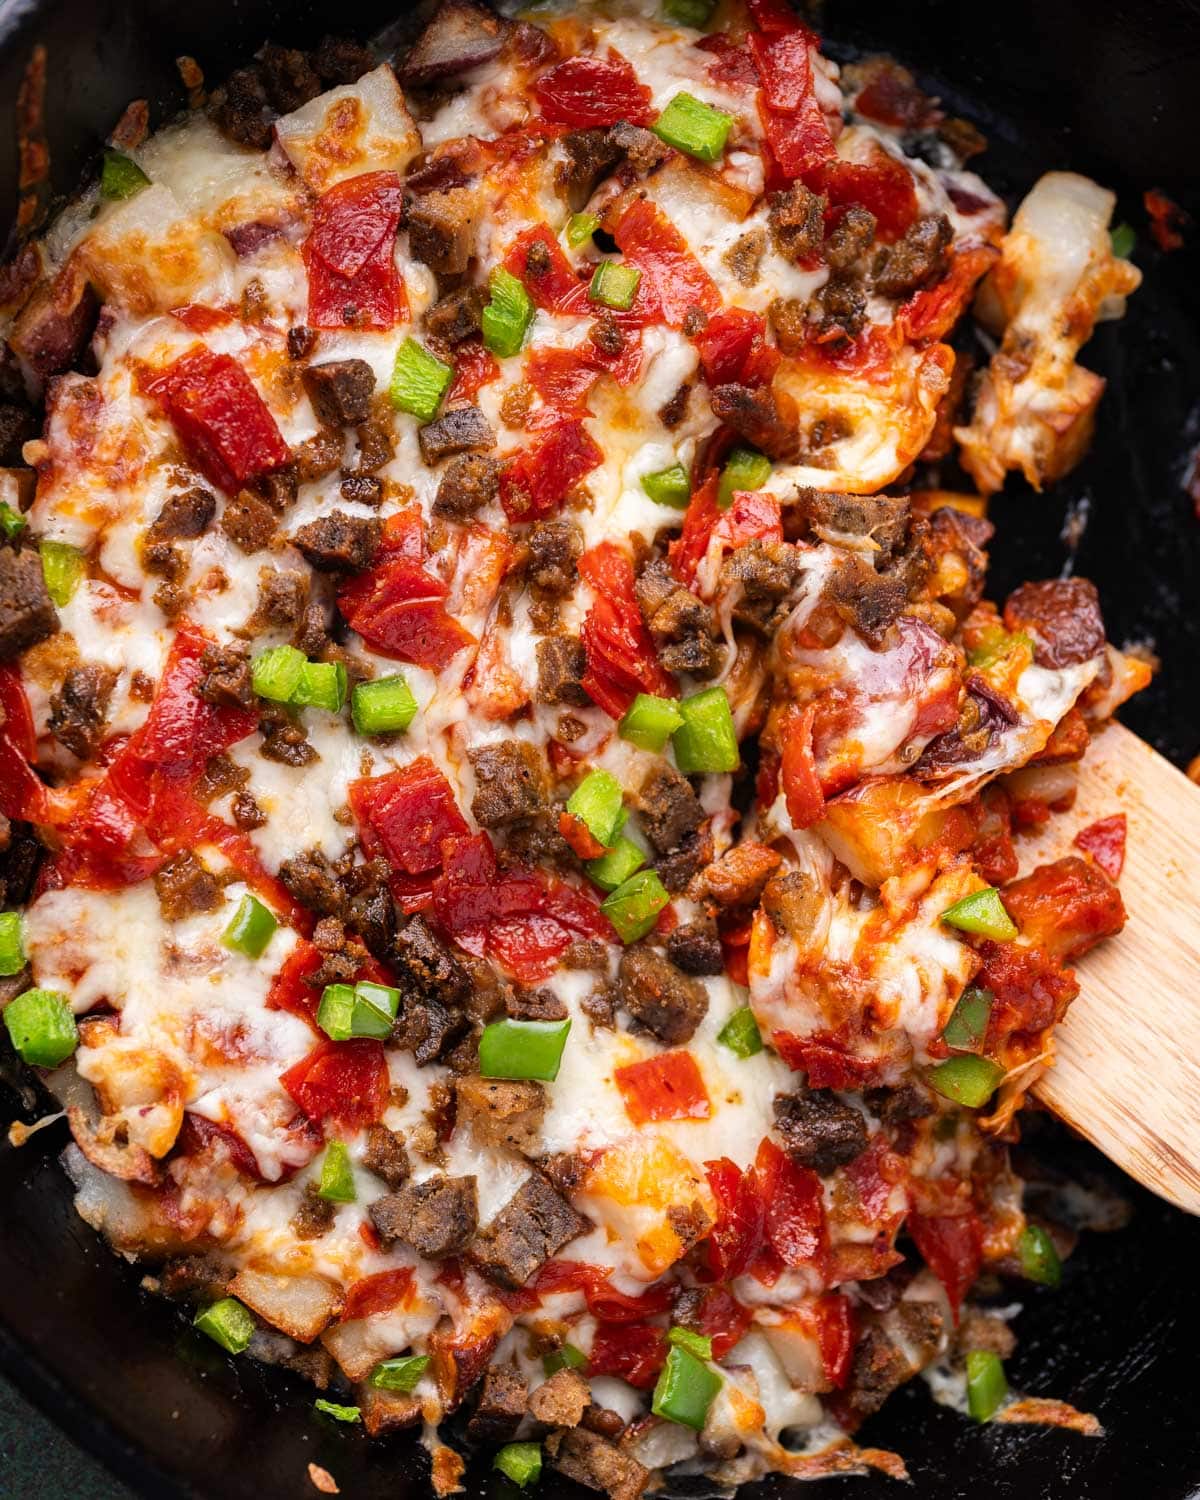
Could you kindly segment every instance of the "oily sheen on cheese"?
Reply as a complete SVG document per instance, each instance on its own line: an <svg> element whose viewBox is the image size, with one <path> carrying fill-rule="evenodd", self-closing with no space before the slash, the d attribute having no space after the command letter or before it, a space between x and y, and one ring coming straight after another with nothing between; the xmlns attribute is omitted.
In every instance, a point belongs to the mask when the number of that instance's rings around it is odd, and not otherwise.
<svg viewBox="0 0 1200 1500"><path fill-rule="evenodd" d="M983 600L988 525L981 497L936 488L953 445L985 494L1017 467L1037 486L1077 458L1099 388L1074 360L1083 337L1138 281L1107 241L1111 195L1065 172L1044 177L1015 216L967 165L973 136L886 58L839 70L786 5L753 0L697 30L642 2L553 7L519 18L448 0L410 52L394 57L327 40L311 55L269 47L201 110L121 147L121 189L92 190L40 242L41 279L6 323L10 358L46 411L9 483L0 585L4 870L22 946L3 1001L71 1009L79 1045L49 1076L75 1137L64 1154L82 1216L194 1313L234 1306L241 1354L299 1368L373 1433L420 1428L439 1494L456 1489L464 1462L439 1426L462 1409L469 1445L528 1443L571 1478L629 1500L676 1468L731 1486L775 1471L805 1478L904 1464L854 1436L892 1388L929 1365L956 1370L989 1317L968 1300L980 1274L1018 1274L1032 1232L1003 1140L1076 988L1072 960L1124 920L1112 860L1080 855L1017 881L1013 836L1063 804L1090 733L1148 674L1106 642L1094 589L1079 580L1028 585L999 608ZM347 1034L329 1020L336 994L365 983L392 993L395 1023ZM1002 350L965 406L970 305ZM369 723L362 690L404 677L408 722ZM73 349L36 319L84 298L99 311ZM320 703L277 690L280 661L338 688ZM529 1071L529 1036L570 1025L556 1066ZM229 933L253 902L272 916L259 951ZM965 994L986 1020L973 1039L953 1029ZM704 1402L671 1393L680 1369L712 1387ZM615 893L597 860L633 857ZM619 793L616 829L587 799ZM387 1371L424 1358L405 1389Z"/></svg>

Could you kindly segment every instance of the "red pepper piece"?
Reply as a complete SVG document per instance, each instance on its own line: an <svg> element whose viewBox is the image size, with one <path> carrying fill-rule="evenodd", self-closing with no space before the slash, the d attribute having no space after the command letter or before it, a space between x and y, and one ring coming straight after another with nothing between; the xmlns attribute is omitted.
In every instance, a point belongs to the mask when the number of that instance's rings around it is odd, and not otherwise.
<svg viewBox="0 0 1200 1500"><path fill-rule="evenodd" d="M661 321L675 328L681 327L690 310L698 308L707 313L716 313L722 304L717 286L691 251L685 239L652 202L637 198L623 213L612 233L627 262L641 271L636 306L642 321Z"/></svg>
<svg viewBox="0 0 1200 1500"><path fill-rule="evenodd" d="M501 502L508 520L517 523L545 518L557 509L571 488L603 461L603 454L579 420L558 421L514 453L507 455L500 484Z"/></svg>
<svg viewBox="0 0 1200 1500"><path fill-rule="evenodd" d="M379 777L356 780L349 785L348 794L365 852L369 858L380 854L406 874L415 875L442 868L442 840L469 835L469 828L459 809L449 782L428 756L422 756L408 765Z"/></svg>
<svg viewBox="0 0 1200 1500"><path fill-rule="evenodd" d="M291 456L272 415L242 366L229 355L221 355L199 346L179 357L147 385L148 392L160 403L171 420L189 457L211 482L227 492L235 492L250 479L290 464Z"/></svg>
<svg viewBox="0 0 1200 1500"><path fill-rule="evenodd" d="M627 1113L634 1124L681 1119L708 1119L712 1108L698 1065L690 1052L678 1050L665 1053L616 1069L613 1076L621 1092Z"/></svg>
<svg viewBox="0 0 1200 1500"><path fill-rule="evenodd" d="M312 1121L330 1119L347 1130L362 1129L379 1121L387 1107L389 1092L388 1070L382 1044L374 1039L359 1038L343 1042L322 1041L304 1058L281 1076L280 1082L287 1093Z"/></svg>
<svg viewBox="0 0 1200 1500"><path fill-rule="evenodd" d="M1119 880L1125 858L1127 827L1126 815L1122 813L1099 820L1078 832L1073 841L1076 846L1091 856L1103 872L1113 881Z"/></svg>
<svg viewBox="0 0 1200 1500"><path fill-rule="evenodd" d="M308 322L311 327L331 329L346 327L384 329L394 327L407 312L407 303L394 258L394 240L402 209L402 188L395 172L375 172L344 180L321 197L314 210L312 229L302 252L309 278Z"/></svg>
<svg viewBox="0 0 1200 1500"><path fill-rule="evenodd" d="M554 122L580 128L612 125L622 120L641 126L650 120L650 91L639 83L630 62L611 50L607 59L585 56L571 57L551 68L535 82L534 91L545 117Z"/></svg>
<svg viewBox="0 0 1200 1500"><path fill-rule="evenodd" d="M809 827L824 815L825 800L813 752L812 740L815 706L811 704L802 710L794 705L787 710L780 725L780 736L783 744L781 770L788 812L794 827L801 829Z"/></svg>
<svg viewBox="0 0 1200 1500"><path fill-rule="evenodd" d="M343 1322L390 1311L407 1303L412 1293L414 1274L411 1268L403 1267L377 1273L353 1282L347 1289L340 1317Z"/></svg>
<svg viewBox="0 0 1200 1500"><path fill-rule="evenodd" d="M610 1375L624 1380L638 1389L647 1390L653 1386L666 1356L667 1348L663 1330L652 1325L637 1323L601 1324L596 1327L587 1368L588 1377Z"/></svg>
<svg viewBox="0 0 1200 1500"><path fill-rule="evenodd" d="M614 543L604 542L586 552L579 561L579 573L593 590L594 600L586 615L581 633L587 657L587 670L582 684L594 701L615 719L621 717L639 691L674 698L680 692L674 678L662 668L635 597L632 564Z"/></svg>
<svg viewBox="0 0 1200 1500"><path fill-rule="evenodd" d="M983 1235L981 1222L973 1210L954 1216L926 1216L914 1211L908 1216L907 1229L921 1256L945 1288L956 1321L963 1300L977 1278L981 1267Z"/></svg>

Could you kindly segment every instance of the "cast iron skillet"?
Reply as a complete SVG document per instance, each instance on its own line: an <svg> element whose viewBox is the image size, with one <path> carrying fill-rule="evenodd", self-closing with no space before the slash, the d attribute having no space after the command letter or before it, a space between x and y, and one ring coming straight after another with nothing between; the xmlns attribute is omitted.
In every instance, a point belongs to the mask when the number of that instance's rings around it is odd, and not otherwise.
<svg viewBox="0 0 1200 1500"><path fill-rule="evenodd" d="M993 143L981 166L991 184L1017 195L1044 169L1071 166L1121 190L1120 215L1139 227L1138 260L1148 275L1122 326L1100 330L1084 360L1111 380L1093 453L1052 497L1035 497L1014 483L993 509L999 527L990 585L997 598L1021 579L1053 576L1069 565L1098 583L1114 640L1150 639L1164 662L1161 677L1127 712L1127 722L1181 762L1200 750L1200 630L1194 600L1200 573L1200 526L1181 487L1191 451L1200 441L1200 225L1200 7L1196 1L1022 0L1002 5L956 0L830 0L821 22L835 54L886 49L906 62L957 112L975 119ZM211 1500L283 1500L309 1493L307 1462L322 1463L354 1500L401 1500L428 1492L427 1467L409 1440L379 1446L313 1419L310 1392L297 1381L226 1359L167 1307L137 1291L138 1273L118 1261L76 1217L56 1158L64 1133L54 1126L22 1150L0 1149L0 1365L34 1399L146 1496ZM1136 1220L1124 1234L1085 1237L1059 1292L1028 1291L1010 1374L1028 1392L1063 1397L1101 1416L1108 1436L1095 1442L1055 1431L978 1429L930 1403L920 1382L900 1393L864 1430L862 1439L904 1452L922 1500L1114 1500L1200 1496L1200 1451L1195 1402L1200 1303L1194 1292L1200 1226L1128 1184ZM0 8L0 97L9 111L32 44L49 47L49 130L57 189L71 189L129 98L150 96L158 123L182 104L172 59L186 51L218 80L268 37L304 46L329 29L366 37L397 20L386 0L358 0L335 11L309 0L179 4L177 0L12 0ZM1165 258L1151 247L1140 200L1149 185L1162 187L1196 215L1191 247ZM11 220L16 154L7 127L0 130L0 222ZM0 1081L0 1117L33 1116L34 1103ZM878 1477L854 1483L853 1496L901 1496L915 1491ZM479 1462L468 1473L469 1494L489 1493L505 1483ZM1074 553L1060 538L1065 518L1084 509L1089 521ZM1092 1154L1067 1141L1082 1168L1124 1179ZM542 1500L559 1500L575 1489L551 1474L541 1483Z"/></svg>

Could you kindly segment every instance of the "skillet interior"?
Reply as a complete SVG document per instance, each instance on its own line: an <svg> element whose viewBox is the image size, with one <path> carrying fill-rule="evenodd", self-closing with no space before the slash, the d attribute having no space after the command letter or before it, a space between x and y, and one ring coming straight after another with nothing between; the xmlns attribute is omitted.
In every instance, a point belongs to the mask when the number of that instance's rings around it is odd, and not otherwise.
<svg viewBox="0 0 1200 1500"><path fill-rule="evenodd" d="M994 503L993 595L1025 578L1052 576L1069 563L1098 583L1114 640L1150 639L1165 664L1157 682L1130 707L1126 721L1179 761L1200 750L1200 619L1192 603L1200 568L1200 529L1181 481L1200 436L1200 204L1193 149L1200 138L1200 12L1192 0L1129 8L1117 0L1080 7L1068 0L986 7L939 1L830 0L822 21L835 55L890 49L953 109L977 121L993 141L981 170L998 190L1020 193L1044 167L1072 166L1122 190L1119 214L1139 227L1138 261L1148 275L1123 324L1101 328L1084 360L1111 380L1093 453L1051 497L1034 497L1014 485ZM54 1126L21 1151L0 1150L0 1364L42 1406L148 1496L270 1500L307 1492L306 1463L321 1462L355 1500L399 1500L427 1492L426 1470L407 1443L371 1447L359 1435L318 1425L299 1382L228 1360L137 1289L137 1274L120 1264L76 1217L56 1159L63 1128ZM1043 1500L1105 1500L1137 1494L1172 1500L1200 1494L1200 1442L1193 1412L1200 1301L1188 1293L1200 1247L1200 1225L1135 1189L1135 1227L1120 1236L1086 1236L1058 1294L1032 1290L1017 1326L1022 1341L1009 1369L1016 1385L1097 1411L1109 1434L1095 1443L1050 1431L976 1429L930 1403L920 1382L891 1400L862 1438L904 1452L922 1498L956 1500L1038 1495ZM56 188L70 189L129 98L150 95L159 122L182 102L171 59L189 51L218 79L269 35L299 45L338 25L315 0L283 5L264 0L186 7L163 0L31 0L7 7L0 23L0 98L12 100L33 41L50 48L49 127ZM1149 245L1139 198L1147 185L1162 187L1194 213L1193 246L1164 258ZM354 30L364 36L395 19L386 0L356 0ZM5 223L15 196L15 146L7 127L0 134ZM1073 555L1061 537L1064 519L1086 505L1090 518ZM856 1484L863 1498L913 1492L876 1478ZM468 1474L469 1493L490 1492L502 1483L480 1466ZM0 1115L8 1120L23 1101L0 1079ZM574 1488L549 1475L538 1493L550 1500ZM1069 1145L1088 1168L1099 1166L1094 1154Z"/></svg>

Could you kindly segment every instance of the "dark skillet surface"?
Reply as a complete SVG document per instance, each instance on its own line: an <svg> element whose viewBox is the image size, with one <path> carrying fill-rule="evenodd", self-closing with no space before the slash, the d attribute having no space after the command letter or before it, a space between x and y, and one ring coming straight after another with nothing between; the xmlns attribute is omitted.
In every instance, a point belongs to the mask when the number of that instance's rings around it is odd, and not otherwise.
<svg viewBox="0 0 1200 1500"><path fill-rule="evenodd" d="M1135 224L1145 282L1123 323L1100 329L1083 361L1110 379L1093 452L1052 496L1036 497L1014 482L996 502L991 594L1071 566L1098 583L1114 641L1150 640L1164 662L1160 678L1126 711L1125 721L1182 764L1200 749L1199 528L1181 482L1200 437L1200 221L1186 250L1164 258L1150 244L1140 203L1143 188L1160 185L1200 218L1200 8L1194 0L1143 6L1049 0L1004 6L833 0L822 21L835 56L864 49L893 51L954 111L980 123L993 144L979 165L992 185L1016 195L1053 166L1090 172L1122 193L1118 215ZM302 1383L222 1356L165 1306L137 1291L138 1273L117 1260L74 1214L57 1159L64 1131L54 1126L21 1151L0 1148L0 1367L46 1410L146 1496L268 1500L313 1493L304 1474L310 1460L329 1469L352 1500L400 1500L428 1493L427 1466L406 1440L380 1445L316 1420ZM1179 1500L1200 1494L1200 1433L1196 1418L1200 1301L1194 1292L1200 1225L1134 1187L1084 1147L1063 1143L1082 1165L1124 1185L1135 1206L1134 1225L1122 1234L1085 1236L1058 1293L1021 1289L1020 1346L1008 1366L1015 1386L1096 1411L1108 1433L1098 1442L1044 1429L979 1429L930 1402L921 1381L899 1393L862 1433L863 1440L904 1453L916 1486L877 1479L850 1481L855 1497L919 1495L924 1500ZM369 34L394 17L380 0L339 8L256 0L189 6L166 0L36 0L7 7L0 25L0 98L12 102L29 47L39 39L50 47L49 126L57 189L70 189L129 98L150 95L158 122L181 103L171 59L187 51L217 80L267 36L302 45L328 29ZM10 220L16 166L8 128L0 131L1 218ZM469 1494L516 1493L479 1463L468 1474ZM37 1114L0 1079L0 1117ZM1062 538L1064 520L1084 508L1088 521L1073 555ZM547 1500L585 1493L549 1474L538 1491ZM753 1493L790 1488L777 1480Z"/></svg>

